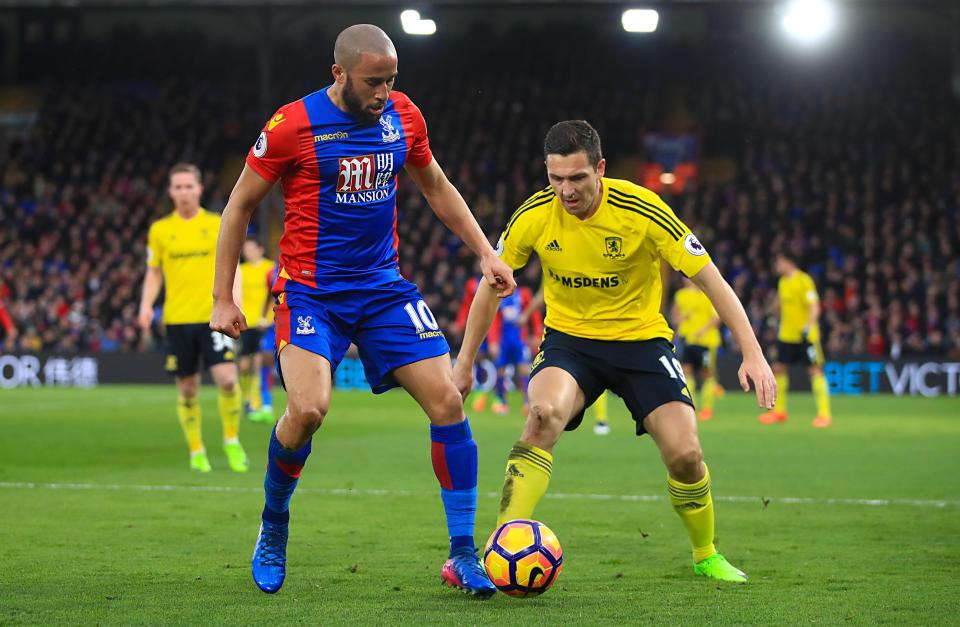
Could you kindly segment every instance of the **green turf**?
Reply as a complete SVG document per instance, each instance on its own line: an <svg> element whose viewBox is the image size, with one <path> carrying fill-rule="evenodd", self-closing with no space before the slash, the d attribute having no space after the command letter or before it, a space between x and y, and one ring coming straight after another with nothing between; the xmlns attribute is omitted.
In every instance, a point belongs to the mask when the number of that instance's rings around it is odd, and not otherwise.
<svg viewBox="0 0 960 627"><path fill-rule="evenodd" d="M230 474L218 442L215 395L204 390L205 434L214 472L203 476L188 473L186 453L174 414L174 387L105 386L94 390L21 390L0 392L0 623L371 624L885 623L912 624L958 623L960 567L960 399L835 398L836 427L824 431L811 429L812 400L793 394L789 423L762 428L748 396L730 393L718 403L717 419L702 425L702 439L717 497L751 497L718 501L718 547L752 578L746 586L721 585L693 577L683 528L665 500L630 500L629 495L665 495L664 473L651 441L632 437L632 425L618 399L611 402L613 434L597 438L586 428L565 436L557 447L551 493L536 514L558 534L565 550L565 569L555 588L540 598L519 600L500 595L482 603L439 586L446 539L436 481L430 465L427 422L404 394L337 393L294 500L287 584L275 597L258 592L250 578L249 563L262 505L260 489L269 427L245 423L241 435L253 461L248 475ZM478 539L483 542L491 529L504 459L520 428L520 418L481 413L471 418L481 457ZM887 499L887 504L861 505L860 499Z"/></svg>

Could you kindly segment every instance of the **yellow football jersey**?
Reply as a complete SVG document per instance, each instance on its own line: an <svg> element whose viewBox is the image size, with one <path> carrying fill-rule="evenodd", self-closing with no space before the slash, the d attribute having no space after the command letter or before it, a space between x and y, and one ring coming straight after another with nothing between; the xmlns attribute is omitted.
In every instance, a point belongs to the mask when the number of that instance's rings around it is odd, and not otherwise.
<svg viewBox="0 0 960 627"><path fill-rule="evenodd" d="M264 304L270 292L269 279L269 274L275 265L273 261L266 259L262 259L258 262L254 263L245 262L240 264L240 268L242 284L242 310L250 327L256 326L263 317ZM272 315L272 308L268 308L268 320Z"/></svg>
<svg viewBox="0 0 960 627"><path fill-rule="evenodd" d="M147 256L148 267L162 269L165 287L165 300L163 314L165 324L208 323L212 312L216 245L220 223L220 215L201 209L198 214L187 221L174 212L152 224L149 230Z"/></svg>
<svg viewBox="0 0 960 627"><path fill-rule="evenodd" d="M809 319L809 305L819 301L815 283L810 276L802 271L798 270L791 275L782 277L778 281L778 291L781 315L778 339L783 342L792 343L802 343L802 332ZM815 323L809 330L808 339L813 342L819 341L819 327Z"/></svg>
<svg viewBox="0 0 960 627"><path fill-rule="evenodd" d="M662 294L660 258L666 259L673 268L692 277L710 262L710 257L698 240L654 192L628 181L603 178L601 203L593 215L583 221L569 214L549 187L531 196L512 216L500 240L498 252L506 263L516 270L526 264L532 252L539 256L543 270L543 285L547 314L544 325L571 335L591 339L630 341L658 338L672 339L673 333L660 311Z"/></svg>
<svg viewBox="0 0 960 627"><path fill-rule="evenodd" d="M711 348L719 347L721 338L719 328L715 326L704 332L698 338L694 335L703 328L718 315L708 297L702 290L692 287L685 287L678 290L675 296L675 304L682 320L679 325L677 332L686 343Z"/></svg>

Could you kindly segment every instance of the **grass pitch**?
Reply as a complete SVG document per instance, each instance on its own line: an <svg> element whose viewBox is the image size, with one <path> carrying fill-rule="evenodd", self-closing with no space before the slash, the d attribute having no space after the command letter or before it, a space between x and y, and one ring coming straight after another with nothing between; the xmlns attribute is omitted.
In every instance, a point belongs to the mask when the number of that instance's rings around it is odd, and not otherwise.
<svg viewBox="0 0 960 627"><path fill-rule="evenodd" d="M287 582L279 595L265 596L251 582L249 563L262 505L261 486L269 427L245 423L240 436L252 459L251 473L231 474L220 449L214 390L203 390L204 429L214 473L191 475L174 411L175 389L171 386L105 386L91 390L44 389L0 391L0 530L0 623L367 624L885 623L934 624L959 623L960 528L960 400L880 397L834 398L835 427L812 430L813 401L806 395L791 394L791 420L782 426L760 427L753 398L735 392L718 401L717 417L700 428L717 500L718 548L752 578L747 585L723 585L692 577L687 539L666 498L665 475L651 440L633 436L632 423L618 398L611 398L612 435L597 438L586 424L558 444L550 492L536 514L558 534L565 551L565 568L556 586L543 597L521 600L499 595L484 603L440 587L439 569L446 556L446 537L437 485L429 461L428 422L404 393L338 392L293 501ZM519 434L521 421L516 409L511 417L477 413L470 418L480 449L478 544L492 529L505 456Z"/></svg>

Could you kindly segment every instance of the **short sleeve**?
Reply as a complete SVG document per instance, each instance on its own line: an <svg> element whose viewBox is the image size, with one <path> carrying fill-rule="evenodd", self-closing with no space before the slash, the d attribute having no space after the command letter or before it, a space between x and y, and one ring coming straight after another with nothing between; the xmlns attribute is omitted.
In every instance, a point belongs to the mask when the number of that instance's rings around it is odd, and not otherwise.
<svg viewBox="0 0 960 627"><path fill-rule="evenodd" d="M411 131L413 131L413 138L407 142L408 149L407 156L407 161L412 165L419 168L424 168L428 166L433 159L433 153L430 149L430 139L427 135L427 121L424 119L419 107L412 102L410 103L411 115Z"/></svg>
<svg viewBox="0 0 960 627"><path fill-rule="evenodd" d="M820 301L817 293L815 284L810 276L805 276L803 285L804 293L803 301L809 305Z"/></svg>
<svg viewBox="0 0 960 627"><path fill-rule="evenodd" d="M157 268L161 266L162 246L158 227L158 223L154 223L150 228L148 233L147 254L147 266L150 268Z"/></svg>
<svg viewBox="0 0 960 627"><path fill-rule="evenodd" d="M287 106L279 110L268 120L260 134L248 153L246 163L263 178L271 183L277 181L298 161L298 130L295 123L291 120L287 111Z"/></svg>
<svg viewBox="0 0 960 627"><path fill-rule="evenodd" d="M497 245L496 252L507 265L516 270L526 265L533 250L536 240L536 232L533 227L535 221L526 216L518 216L509 223Z"/></svg>
<svg viewBox="0 0 960 627"><path fill-rule="evenodd" d="M647 235L652 239L659 254L676 270L691 278L712 261L705 248L685 224L679 220L671 208L656 195L643 200L650 210L646 215L651 221Z"/></svg>

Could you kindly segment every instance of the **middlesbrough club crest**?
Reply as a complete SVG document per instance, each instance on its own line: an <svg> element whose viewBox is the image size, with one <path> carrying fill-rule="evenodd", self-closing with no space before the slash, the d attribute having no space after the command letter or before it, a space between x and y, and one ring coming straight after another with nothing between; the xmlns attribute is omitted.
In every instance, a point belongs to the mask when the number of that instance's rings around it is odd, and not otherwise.
<svg viewBox="0 0 960 627"><path fill-rule="evenodd" d="M603 256L610 259L622 259L625 255L622 250L622 237L605 237L605 251Z"/></svg>

